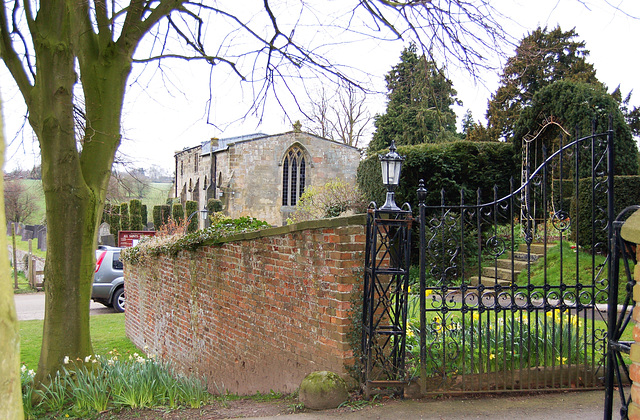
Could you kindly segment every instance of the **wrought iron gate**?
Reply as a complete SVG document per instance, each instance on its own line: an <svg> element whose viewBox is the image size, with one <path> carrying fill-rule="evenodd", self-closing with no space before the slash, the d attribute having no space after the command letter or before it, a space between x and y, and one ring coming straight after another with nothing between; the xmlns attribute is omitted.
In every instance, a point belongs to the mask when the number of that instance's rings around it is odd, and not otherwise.
<svg viewBox="0 0 640 420"><path fill-rule="evenodd" d="M609 131L588 135L564 145L562 136L558 137L552 154L527 142L525 155L542 163L523 162L523 183L505 192L494 189L489 198L481 192L460 191L458 203L446 203L444 190L440 206L426 205L423 185L418 191L419 211L417 222L420 241L418 275L412 279L409 275L411 213L407 211L386 216L374 209L369 211L363 315L363 384L367 394L375 387L398 387L416 380L423 394L522 391L560 389L603 389L607 351L607 325L606 312L612 275L610 246L613 242L613 133L610 122Z"/></svg>

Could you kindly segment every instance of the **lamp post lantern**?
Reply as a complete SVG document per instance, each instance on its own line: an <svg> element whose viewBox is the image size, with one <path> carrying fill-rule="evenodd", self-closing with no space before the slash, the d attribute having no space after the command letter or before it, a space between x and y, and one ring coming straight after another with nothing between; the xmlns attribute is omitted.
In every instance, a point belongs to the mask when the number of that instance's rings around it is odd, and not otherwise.
<svg viewBox="0 0 640 420"><path fill-rule="evenodd" d="M395 141L392 141L387 154L378 156L381 163L383 183L387 190L386 199L385 204L378 210L393 212L402 210L395 204L395 191L399 183L402 164L405 157L399 155L396 151Z"/></svg>
<svg viewBox="0 0 640 420"><path fill-rule="evenodd" d="M202 210L196 211L193 212L188 218L186 224L188 227L190 220L198 213L200 213L200 216L202 221L207 221L208 211L206 207L206 205Z"/></svg>

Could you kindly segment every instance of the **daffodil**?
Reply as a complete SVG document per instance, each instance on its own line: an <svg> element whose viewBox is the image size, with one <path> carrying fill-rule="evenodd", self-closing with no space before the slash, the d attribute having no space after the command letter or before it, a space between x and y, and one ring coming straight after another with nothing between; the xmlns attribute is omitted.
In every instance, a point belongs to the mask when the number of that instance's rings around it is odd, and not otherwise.
<svg viewBox="0 0 640 420"><path fill-rule="evenodd" d="M66 364L64 365L69 364L69 356L65 356L63 360L63 363Z"/></svg>

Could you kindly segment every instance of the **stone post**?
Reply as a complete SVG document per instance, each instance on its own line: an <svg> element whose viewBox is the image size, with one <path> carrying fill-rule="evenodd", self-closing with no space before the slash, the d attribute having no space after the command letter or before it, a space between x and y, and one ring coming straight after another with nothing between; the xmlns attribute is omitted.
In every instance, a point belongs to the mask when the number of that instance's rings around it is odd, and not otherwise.
<svg viewBox="0 0 640 420"><path fill-rule="evenodd" d="M631 401L628 408L628 418L631 420L640 420L640 306L635 306L633 312L632 317L634 322L633 337L634 343L631 345L630 354L631 363L629 367L629 373L632 384L630 393L631 397ZM635 250L636 254L636 261L640 261L640 211L636 211L622 226L621 235L623 239L636 244ZM635 302L640 302L640 282L634 285L633 292L633 298ZM633 276L637 282L640 278L640 263L635 265Z"/></svg>

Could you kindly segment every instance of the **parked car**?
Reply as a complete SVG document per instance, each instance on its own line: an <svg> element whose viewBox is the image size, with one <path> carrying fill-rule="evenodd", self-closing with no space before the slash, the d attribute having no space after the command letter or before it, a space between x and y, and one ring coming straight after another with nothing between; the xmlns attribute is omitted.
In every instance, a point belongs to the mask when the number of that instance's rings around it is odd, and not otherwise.
<svg viewBox="0 0 640 420"><path fill-rule="evenodd" d="M96 252L96 265L91 299L106 306L111 306L118 312L124 312L125 308L124 278L123 275L123 264L119 257L122 248L104 246L100 246Z"/></svg>

